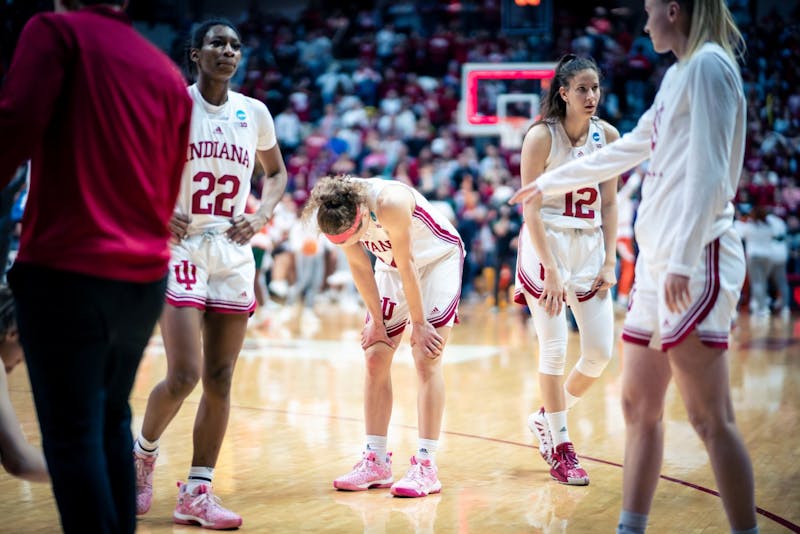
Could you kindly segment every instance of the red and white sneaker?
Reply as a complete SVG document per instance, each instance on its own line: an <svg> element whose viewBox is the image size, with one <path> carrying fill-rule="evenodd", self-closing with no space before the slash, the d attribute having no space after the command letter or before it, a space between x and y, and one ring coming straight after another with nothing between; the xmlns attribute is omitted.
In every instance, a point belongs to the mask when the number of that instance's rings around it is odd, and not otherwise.
<svg viewBox="0 0 800 534"><path fill-rule="evenodd" d="M539 411L532 414L528 417L528 427L536 436L539 442L539 451L542 457L549 466L553 467L553 441L546 416L544 407L541 407Z"/></svg>
<svg viewBox="0 0 800 534"><path fill-rule="evenodd" d="M391 486L394 480L391 470L391 453L387 454L385 463L378 462L374 452L363 453L362 459L354 466L352 471L342 476L335 479L333 483L334 488L341 490L354 491L361 491L373 488L387 488Z"/></svg>
<svg viewBox="0 0 800 534"><path fill-rule="evenodd" d="M134 451L133 453L136 477L136 515L142 515L148 512L151 506L152 498L152 493L153 473L157 455L147 455L138 453Z"/></svg>
<svg viewBox="0 0 800 534"><path fill-rule="evenodd" d="M206 484L199 485L192 493L188 492L186 483L178 482L179 492L176 507L173 514L173 523L187 525L198 525L204 528L217 530L237 528L242 525L242 518L237 514L221 506L220 499L213 494L211 486Z"/></svg>
<svg viewBox="0 0 800 534"><path fill-rule="evenodd" d="M438 479L436 466L431 463L430 460L418 460L415 455L410 458L411 466L404 477L392 485L391 489L391 493L396 496L403 497L421 497L440 492L442 487L441 483Z"/></svg>
<svg viewBox="0 0 800 534"><path fill-rule="evenodd" d="M589 478L587 473L580 465L572 443L570 442L565 442L558 445L555 449L553 455L553 462L550 473L552 478L563 484L583 486L589 484Z"/></svg>

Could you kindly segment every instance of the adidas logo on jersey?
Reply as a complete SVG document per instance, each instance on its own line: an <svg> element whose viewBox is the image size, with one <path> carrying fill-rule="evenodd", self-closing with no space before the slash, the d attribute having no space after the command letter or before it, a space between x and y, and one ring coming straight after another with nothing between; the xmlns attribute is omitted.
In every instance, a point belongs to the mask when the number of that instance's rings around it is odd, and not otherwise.
<svg viewBox="0 0 800 534"><path fill-rule="evenodd" d="M214 134L219 135L223 135L223 132L220 126L217 126L214 131Z"/></svg>

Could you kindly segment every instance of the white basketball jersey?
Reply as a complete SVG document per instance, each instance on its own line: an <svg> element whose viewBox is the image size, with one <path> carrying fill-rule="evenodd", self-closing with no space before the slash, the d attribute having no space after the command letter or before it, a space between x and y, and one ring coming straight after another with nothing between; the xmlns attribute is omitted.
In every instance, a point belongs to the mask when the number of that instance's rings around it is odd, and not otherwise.
<svg viewBox="0 0 800 534"><path fill-rule="evenodd" d="M244 213L257 150L267 150L276 145L274 122L264 103L229 90L227 102L220 106L213 106L204 100L196 84L188 88L193 104L189 143L176 212L191 216L189 233L220 232L230 227L231 218Z"/></svg>
<svg viewBox="0 0 800 534"><path fill-rule="evenodd" d="M549 195L544 195L541 215L545 225L557 228L595 228L601 226L601 204L600 191L597 183L565 194ZM550 122L545 122L550 131L551 137L551 148L545 166L545 171L556 168L567 162L584 156L597 150L607 144L605 134L598 119L594 116L590 122L586 141L583 146L573 147L560 121Z"/></svg>
<svg viewBox="0 0 800 534"><path fill-rule="evenodd" d="M382 227L374 211L377 199L382 190L390 184L394 187L405 187L413 194L416 205L412 216L411 243L414 260L418 269L451 255L457 250L464 257L464 245L454 226L418 192L412 188L399 182L390 182L373 177L372 179L360 179L367 183L370 209L370 220L368 228L361 238L361 243L380 260L376 265L376 269L394 268L395 266L389 235Z"/></svg>

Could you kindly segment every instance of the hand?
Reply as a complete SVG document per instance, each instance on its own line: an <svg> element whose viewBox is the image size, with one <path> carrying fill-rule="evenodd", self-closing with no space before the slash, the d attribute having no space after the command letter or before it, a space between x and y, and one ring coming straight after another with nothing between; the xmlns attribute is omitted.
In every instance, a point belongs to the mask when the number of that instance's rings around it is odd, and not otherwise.
<svg viewBox="0 0 800 534"><path fill-rule="evenodd" d="M546 269L542 293L538 300L539 305L544 307L546 313L551 316L556 316L560 314L564 303L565 293L557 268Z"/></svg>
<svg viewBox="0 0 800 534"><path fill-rule="evenodd" d="M255 213L248 213L242 214L231 219L231 226L226 232L226 237L237 244L242 245L249 243L252 238L266 223L268 219L265 215L257 212Z"/></svg>
<svg viewBox="0 0 800 534"><path fill-rule="evenodd" d="M607 290L614 286L617 282L615 270L615 265L608 265L604 264L600 272L595 279L591 287L597 291L602 291Z"/></svg>
<svg viewBox="0 0 800 534"><path fill-rule="evenodd" d="M513 205L519 203L540 200L543 194L539 188L537 182L534 181L518 190L508 201L508 203Z"/></svg>
<svg viewBox="0 0 800 534"><path fill-rule="evenodd" d="M390 347L395 348L396 344L388 335L384 323L376 321L370 316L368 321L362 330L361 337L361 345L364 350L377 343L384 343Z"/></svg>
<svg viewBox="0 0 800 534"><path fill-rule="evenodd" d="M441 356L444 344L443 339L436 330L428 321L420 323L413 323L412 327L411 340L410 340L412 348L417 348L426 358L434 359Z"/></svg>
<svg viewBox="0 0 800 534"><path fill-rule="evenodd" d="M188 228L191 220L188 215L177 213L173 213L168 226L171 233L174 238L178 241L188 238Z"/></svg>
<svg viewBox="0 0 800 534"><path fill-rule="evenodd" d="M665 280L665 302L670 312L677 313L681 312L687 309L692 302L689 290L689 277L682 275L672 273L668 273Z"/></svg>

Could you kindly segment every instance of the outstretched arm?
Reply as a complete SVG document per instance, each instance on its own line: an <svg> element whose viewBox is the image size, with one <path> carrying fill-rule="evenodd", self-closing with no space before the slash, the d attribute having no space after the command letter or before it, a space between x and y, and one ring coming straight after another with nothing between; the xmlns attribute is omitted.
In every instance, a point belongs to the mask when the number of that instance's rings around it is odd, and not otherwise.
<svg viewBox="0 0 800 534"><path fill-rule="evenodd" d="M650 137L654 112L651 107L640 119L636 127L620 139L585 157L574 160L542 175L533 183L524 186L509 199L509 203L516 204L543 193L552 194L566 193L587 186L615 178L623 172L639 164L650 156Z"/></svg>

